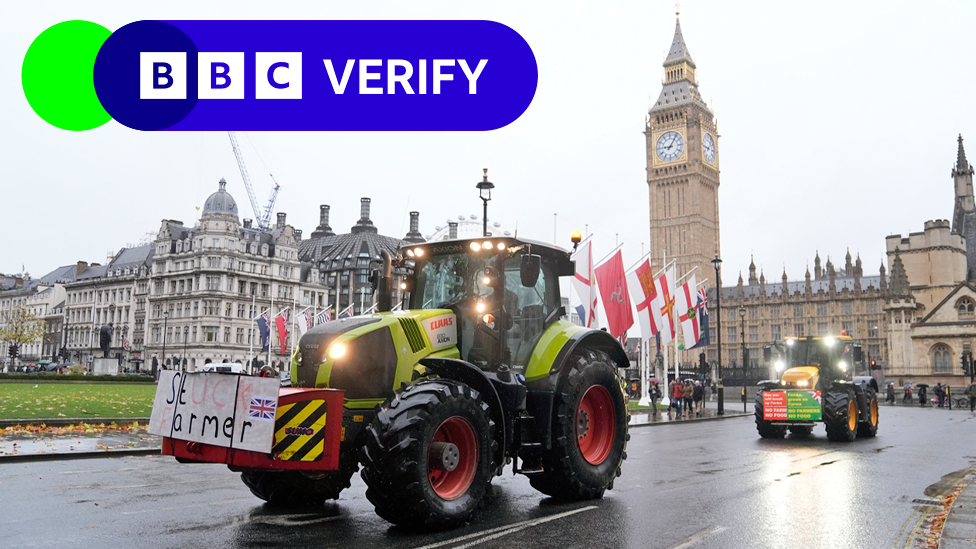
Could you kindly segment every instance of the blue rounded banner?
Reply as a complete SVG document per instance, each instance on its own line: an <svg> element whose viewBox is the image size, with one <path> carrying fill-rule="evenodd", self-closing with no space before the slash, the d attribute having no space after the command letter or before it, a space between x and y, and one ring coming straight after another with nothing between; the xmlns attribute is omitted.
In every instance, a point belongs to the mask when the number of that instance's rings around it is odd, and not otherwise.
<svg viewBox="0 0 976 549"><path fill-rule="evenodd" d="M140 21L118 29L103 45L95 62L94 87L106 111L122 124L140 130L222 131L230 129L256 131L424 131L493 130L512 123L529 107L537 88L538 70L531 48L517 32L499 23L487 21Z"/></svg>

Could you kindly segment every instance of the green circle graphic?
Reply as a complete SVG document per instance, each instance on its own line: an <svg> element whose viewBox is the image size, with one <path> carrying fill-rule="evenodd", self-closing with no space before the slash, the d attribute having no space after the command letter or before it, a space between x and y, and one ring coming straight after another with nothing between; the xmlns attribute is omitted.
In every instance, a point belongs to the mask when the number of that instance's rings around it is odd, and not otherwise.
<svg viewBox="0 0 976 549"><path fill-rule="evenodd" d="M22 83L25 95L34 112L49 124L65 130L82 131L99 127L112 118L100 104L94 88L93 71L95 60L101 46L112 32L96 23L78 20L59 23L47 29L36 38L26 52L22 68Z"/></svg>

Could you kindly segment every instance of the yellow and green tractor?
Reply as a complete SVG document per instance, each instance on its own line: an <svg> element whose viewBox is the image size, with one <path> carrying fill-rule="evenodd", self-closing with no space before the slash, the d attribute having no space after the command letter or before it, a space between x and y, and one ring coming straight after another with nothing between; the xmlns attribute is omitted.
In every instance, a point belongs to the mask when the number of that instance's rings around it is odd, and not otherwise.
<svg viewBox="0 0 976 549"><path fill-rule="evenodd" d="M379 312L331 321L314 327L302 336L291 366L291 389L280 389L275 429L280 433L270 454L210 458L198 448L190 456L183 442L166 439L163 450L187 461L219 461L238 471L254 495L276 505L310 505L339 497L358 468L367 487L366 496L381 517L398 525L437 527L463 522L482 504L492 479L510 465L513 472L526 475L534 489L560 500L599 499L620 474L629 437L627 405L617 370L629 364L621 345L605 331L583 328L563 319L559 280L576 272L568 251L551 245L506 236L474 239L439 241L408 246L394 257L384 254L372 276ZM328 427L341 419L330 410L328 422L301 401L342 390L341 426ZM394 294L393 279L402 280Z"/></svg>
<svg viewBox="0 0 976 549"><path fill-rule="evenodd" d="M875 437L878 427L877 381L873 380L863 386L853 381L852 374L856 364L862 361L861 347L849 335L789 338L764 348L764 361L773 366L779 378L760 382L755 404L755 419L758 432L762 438L783 438L788 431L800 435L810 435L816 423L823 421L829 440L851 442L857 437Z"/></svg>

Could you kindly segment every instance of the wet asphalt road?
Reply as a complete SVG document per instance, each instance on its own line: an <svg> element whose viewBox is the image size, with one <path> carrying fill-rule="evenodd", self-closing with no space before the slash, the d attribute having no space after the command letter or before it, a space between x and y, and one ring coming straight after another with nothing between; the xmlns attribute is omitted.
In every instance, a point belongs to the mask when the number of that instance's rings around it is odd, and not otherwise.
<svg viewBox="0 0 976 549"><path fill-rule="evenodd" d="M764 442L757 435L751 418L634 428L623 475L602 500L567 504L551 502L533 490L524 477L496 477L491 499L470 525L444 533L418 534L393 528L373 513L358 475L340 500L317 509L279 511L267 508L249 493L237 475L218 465L181 465L163 456L0 464L0 539L6 547L285 547L426 548L443 547L599 547L668 548L701 547L734 548L769 547L905 547L930 508L919 502L948 491L958 478L952 474L976 466L976 416L966 411L883 407L879 437L847 444L827 442L822 425L809 437Z"/></svg>

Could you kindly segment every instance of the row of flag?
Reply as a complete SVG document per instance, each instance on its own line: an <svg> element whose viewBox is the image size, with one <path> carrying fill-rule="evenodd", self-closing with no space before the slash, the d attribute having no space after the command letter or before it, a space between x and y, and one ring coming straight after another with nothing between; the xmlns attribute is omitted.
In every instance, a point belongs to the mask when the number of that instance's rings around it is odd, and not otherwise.
<svg viewBox="0 0 976 549"><path fill-rule="evenodd" d="M298 315L297 324L299 332L299 337L303 336L312 326L328 322L332 319L331 310L327 310L315 316L307 308ZM282 354L287 353L288 323L288 312L282 312L275 317L274 321ZM268 311L256 318L261 338L261 353L269 350L271 320ZM353 316L352 305L339 313L338 318L347 318Z"/></svg>
<svg viewBox="0 0 976 549"><path fill-rule="evenodd" d="M617 250L608 260L594 268L592 257L592 241L588 240L579 246L573 256L576 266L573 286L582 302L577 311L585 326L596 328L597 290L603 303L610 334L617 338L626 337L627 330L634 325L633 310L636 309L642 340L658 336L661 346L675 340L679 326L683 337L683 345L686 349L709 345L707 299L705 288L698 289L694 273L688 276L685 283L676 288L674 267L670 266L657 273L653 273L647 256L630 271L625 272L621 250Z"/></svg>

